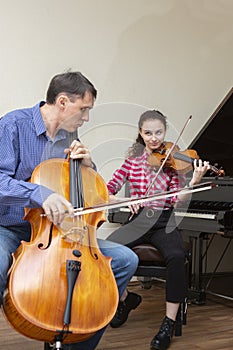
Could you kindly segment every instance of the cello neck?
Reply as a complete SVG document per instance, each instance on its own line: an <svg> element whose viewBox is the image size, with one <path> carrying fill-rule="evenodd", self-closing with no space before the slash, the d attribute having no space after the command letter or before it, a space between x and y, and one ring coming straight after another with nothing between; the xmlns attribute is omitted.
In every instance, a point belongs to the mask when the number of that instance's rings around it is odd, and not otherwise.
<svg viewBox="0 0 233 350"><path fill-rule="evenodd" d="M81 160L75 159L73 159L69 157L69 165L70 185L70 201L73 207L76 208L83 208L84 206L83 183L82 185L81 163ZM71 144L73 140L78 140L78 132L76 129L74 132L69 134L69 145Z"/></svg>
<svg viewBox="0 0 233 350"><path fill-rule="evenodd" d="M84 202L83 187L82 183L81 166L81 162L82 161L74 159L76 160L70 158L69 162L70 166L70 170L69 168L70 174L70 201L73 207L76 208L83 208L84 206Z"/></svg>

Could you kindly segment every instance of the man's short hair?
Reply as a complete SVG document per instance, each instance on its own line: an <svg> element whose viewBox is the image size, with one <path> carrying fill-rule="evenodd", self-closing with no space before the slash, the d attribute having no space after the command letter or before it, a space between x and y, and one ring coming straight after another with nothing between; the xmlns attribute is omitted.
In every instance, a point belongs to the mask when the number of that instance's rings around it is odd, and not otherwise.
<svg viewBox="0 0 233 350"><path fill-rule="evenodd" d="M54 104L58 95L61 93L65 93L69 97L75 96L79 96L83 98L86 92L90 92L95 99L97 95L97 91L92 83L83 75L79 72L68 72L60 74L54 76L51 81L48 88L46 98L46 102L49 104Z"/></svg>

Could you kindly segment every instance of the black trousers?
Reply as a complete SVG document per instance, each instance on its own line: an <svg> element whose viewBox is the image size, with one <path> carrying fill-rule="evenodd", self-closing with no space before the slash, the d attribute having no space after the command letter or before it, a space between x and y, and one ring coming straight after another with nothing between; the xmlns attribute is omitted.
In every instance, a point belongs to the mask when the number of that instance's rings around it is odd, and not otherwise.
<svg viewBox="0 0 233 350"><path fill-rule="evenodd" d="M114 237L124 237L127 246L131 248L142 243L149 243L158 249L163 256L166 264L166 301L174 303L183 302L186 295L185 266L184 265L185 260L184 243L181 234L177 227L172 210L154 211L149 208L144 208L132 221L122 226L114 232ZM134 234L138 238L133 241Z"/></svg>

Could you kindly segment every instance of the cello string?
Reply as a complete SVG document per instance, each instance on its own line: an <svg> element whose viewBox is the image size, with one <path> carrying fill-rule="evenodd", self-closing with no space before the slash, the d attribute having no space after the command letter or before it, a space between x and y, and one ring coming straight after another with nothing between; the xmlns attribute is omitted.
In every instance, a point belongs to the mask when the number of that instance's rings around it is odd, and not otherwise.
<svg viewBox="0 0 233 350"><path fill-rule="evenodd" d="M74 208L80 208L84 206L84 202L83 187L82 182L81 165L81 161L79 160L71 159L70 157L70 194L71 202ZM74 132L70 133L69 134L69 145L71 144L73 140L77 140L79 141L78 135L78 131L77 128Z"/></svg>

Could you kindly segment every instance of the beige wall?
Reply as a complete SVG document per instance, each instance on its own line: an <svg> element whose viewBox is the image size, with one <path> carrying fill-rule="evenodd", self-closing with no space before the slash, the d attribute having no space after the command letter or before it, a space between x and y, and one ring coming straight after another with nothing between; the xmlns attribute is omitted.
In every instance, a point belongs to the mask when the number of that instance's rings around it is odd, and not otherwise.
<svg viewBox="0 0 233 350"><path fill-rule="evenodd" d="M233 0L67 0L37 0L6 1L0 0L0 33L1 51L0 62L1 92L0 115L12 109L32 105L44 97L48 82L53 75L68 69L79 70L89 77L98 89L97 107L93 110L91 123L84 127L80 133L86 143L92 150L101 173L106 180L110 177L112 171L121 161L124 156L124 152L135 136L137 119L140 113L147 108L159 109L167 115L171 123L168 136L173 140L190 114L194 116L183 136L182 145L188 145L232 86L233 66Z"/></svg>
<svg viewBox="0 0 233 350"><path fill-rule="evenodd" d="M1 96L0 115L10 109L32 104L44 96L48 81L56 73L70 68L80 70L94 82L99 91L98 103L120 102L137 104L150 108L159 108L169 117L179 131L189 114L193 114L193 120L184 136L187 143L197 132L222 98L232 86L233 60L233 26L232 22L233 4L232 0L65 0L37 0L6 1L0 0L1 84Z"/></svg>

